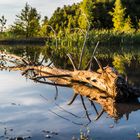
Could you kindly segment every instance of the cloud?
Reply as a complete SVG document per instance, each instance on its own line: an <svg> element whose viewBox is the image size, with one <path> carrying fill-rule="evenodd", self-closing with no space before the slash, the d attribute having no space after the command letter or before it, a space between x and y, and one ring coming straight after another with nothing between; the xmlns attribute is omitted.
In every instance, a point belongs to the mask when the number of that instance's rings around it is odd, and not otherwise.
<svg viewBox="0 0 140 140"><path fill-rule="evenodd" d="M82 0L35 0L37 1L33 0L21 0L23 1L15 0L10 0L12 1L6 0L0 0L0 16L3 15L8 19L7 23L8 25L12 24L15 19L16 16L15 15L19 14L21 10L25 5L26 2L30 4L33 8L34 6L42 16L46 16L50 17L53 14L54 10L58 7L63 7L63 5L70 5L74 3L80 2Z"/></svg>

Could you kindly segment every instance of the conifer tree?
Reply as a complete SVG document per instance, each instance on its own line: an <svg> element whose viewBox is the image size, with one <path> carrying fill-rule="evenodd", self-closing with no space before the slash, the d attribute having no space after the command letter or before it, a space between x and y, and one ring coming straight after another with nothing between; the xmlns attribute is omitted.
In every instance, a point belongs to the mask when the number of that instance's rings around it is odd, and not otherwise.
<svg viewBox="0 0 140 140"><path fill-rule="evenodd" d="M83 0L83 2L82 2L80 7L81 9L81 16L79 18L79 26L82 28L87 28L88 24L88 20L91 26L93 26L93 22L94 18L93 12L95 8L95 4L94 0Z"/></svg>
<svg viewBox="0 0 140 140"><path fill-rule="evenodd" d="M16 15L17 19L16 17L16 20L12 26L11 32L12 32L17 35L20 36L25 36L26 38L31 37L37 36L38 32L40 29L40 22L39 24L40 17L40 13L39 15L36 9L31 7L27 2L24 8L19 15Z"/></svg>
<svg viewBox="0 0 140 140"><path fill-rule="evenodd" d="M123 8L121 1L122 0L116 0L114 4L113 12L110 12L110 14L114 17L112 19L114 27L114 30L117 31L122 31L123 27L124 27L125 19L125 8Z"/></svg>

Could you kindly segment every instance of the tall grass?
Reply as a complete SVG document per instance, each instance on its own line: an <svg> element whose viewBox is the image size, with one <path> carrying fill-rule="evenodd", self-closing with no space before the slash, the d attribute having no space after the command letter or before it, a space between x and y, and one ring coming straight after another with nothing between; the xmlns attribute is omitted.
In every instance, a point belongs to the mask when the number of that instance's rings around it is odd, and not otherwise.
<svg viewBox="0 0 140 140"><path fill-rule="evenodd" d="M112 45L116 45L120 46L125 45L136 45L140 44L140 31L136 32L133 31L128 33L121 32L117 32L113 30L108 30L102 29L104 30L92 30L88 33L88 37L86 42L87 46L91 46L95 45L99 40L100 44L105 45L111 46ZM84 35L78 32L71 32L73 33L65 34L64 34L60 37L58 37L58 44L61 46L82 46L84 39ZM55 40L52 39L52 43L54 43Z"/></svg>

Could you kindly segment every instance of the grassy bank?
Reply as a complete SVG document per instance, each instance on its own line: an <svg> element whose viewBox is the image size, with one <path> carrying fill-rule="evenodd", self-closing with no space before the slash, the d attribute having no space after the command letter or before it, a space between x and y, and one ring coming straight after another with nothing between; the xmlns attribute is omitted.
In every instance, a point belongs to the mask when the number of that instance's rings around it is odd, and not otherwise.
<svg viewBox="0 0 140 140"><path fill-rule="evenodd" d="M50 38L44 37L37 37L27 38L23 37L10 36L6 34L0 35L0 43L1 45L5 45L26 44L41 44L45 45L46 43L49 45L55 45L71 47L76 46L82 46L85 39L86 33L85 31L80 30L77 32L78 31L72 32L65 32L59 33L55 35L51 35L51 37ZM99 41L101 45L112 46L112 45L119 46L126 45L124 46L131 45L139 45L140 43L140 31L135 32L133 31L127 33L121 32L116 32L112 30L90 30L86 39L86 45L89 46L89 47L94 45Z"/></svg>
<svg viewBox="0 0 140 140"><path fill-rule="evenodd" d="M114 45L118 46L127 45L139 45L140 43L140 32L134 32L124 33L116 32L112 30L93 30L88 33L88 37L86 39L86 45L88 46L92 46L96 44L99 41L101 45L105 45L110 46ZM75 32L71 33L64 33L61 35L60 33L57 37L57 44L61 46L82 46L85 39L85 34L84 34L80 32ZM56 39L55 37L52 41L53 45L56 44Z"/></svg>

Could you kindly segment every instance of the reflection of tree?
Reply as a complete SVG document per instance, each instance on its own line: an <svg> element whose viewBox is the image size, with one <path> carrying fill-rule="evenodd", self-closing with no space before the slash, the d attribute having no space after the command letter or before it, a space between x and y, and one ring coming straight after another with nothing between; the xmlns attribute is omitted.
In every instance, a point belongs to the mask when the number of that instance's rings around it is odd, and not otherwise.
<svg viewBox="0 0 140 140"><path fill-rule="evenodd" d="M45 56L45 61L47 61L48 57L47 55L44 47L36 46L31 46L25 45L27 46L3 46L2 47L1 46L2 50L4 50L12 54L14 54L21 57L25 58L29 61L32 62L36 62L37 64L40 63L41 59L41 57Z"/></svg>
<svg viewBox="0 0 140 140"><path fill-rule="evenodd" d="M0 33L4 33L3 32L6 27L5 27L7 20L6 18L5 20L4 14L0 19Z"/></svg>
<svg viewBox="0 0 140 140"><path fill-rule="evenodd" d="M105 97L102 91L98 90L97 88L93 88L78 84L74 84L73 87L74 91L81 94L81 95L85 96L89 98L89 95L93 97L95 97L90 99L90 100L100 104L104 113L105 111L108 115L116 120L120 119L124 115L126 115L128 119L130 113L133 111L139 110L140 108L140 104L138 100L137 99L131 100L131 102L121 103L115 103L114 99ZM101 117L102 114L96 118L96 119L100 119L98 118Z"/></svg>
<svg viewBox="0 0 140 140"><path fill-rule="evenodd" d="M114 69L108 66L104 68L100 68L97 72L94 72L78 70L73 71L65 70L60 69L42 65L38 66L35 65L36 63L27 60L22 57L19 57L15 55L9 54L4 53L6 52L1 52L1 60L10 62L11 63L15 64L15 66L9 67L2 65L0 68L2 69L17 70L21 70L26 77L38 82L45 84L49 84L55 86L56 88L56 97L57 99L58 90L57 86L67 86L73 88L74 92L74 96L69 104L70 105L74 102L78 94L79 95L80 95L82 103L84 109L89 122L93 121L92 120L89 113L83 98L83 96L86 96L90 102L94 109L97 115L96 120L98 120L102 115L105 112L116 120L120 119L125 113L127 118L128 118L130 112L140 109L140 105L137 99L140 95L140 90L132 86L132 87L127 84L122 77L119 77ZM133 104L129 102L130 103L127 102L122 104L118 103L115 102L117 101L121 101L126 102L124 101L132 100L134 97L135 101ZM97 109L94 103L95 102L96 102L100 104L102 108L100 112ZM57 114L56 115L58 116L63 118L63 117ZM54 114L56 113L51 110L49 111L53 112Z"/></svg>
<svg viewBox="0 0 140 140"><path fill-rule="evenodd" d="M118 70L118 72L122 74L126 74L126 68L125 70L126 66L124 65L128 64L126 65L130 65L131 61L133 58L134 57L130 54L126 54L122 55L116 54L118 55L114 55L114 59L113 63L114 67Z"/></svg>

